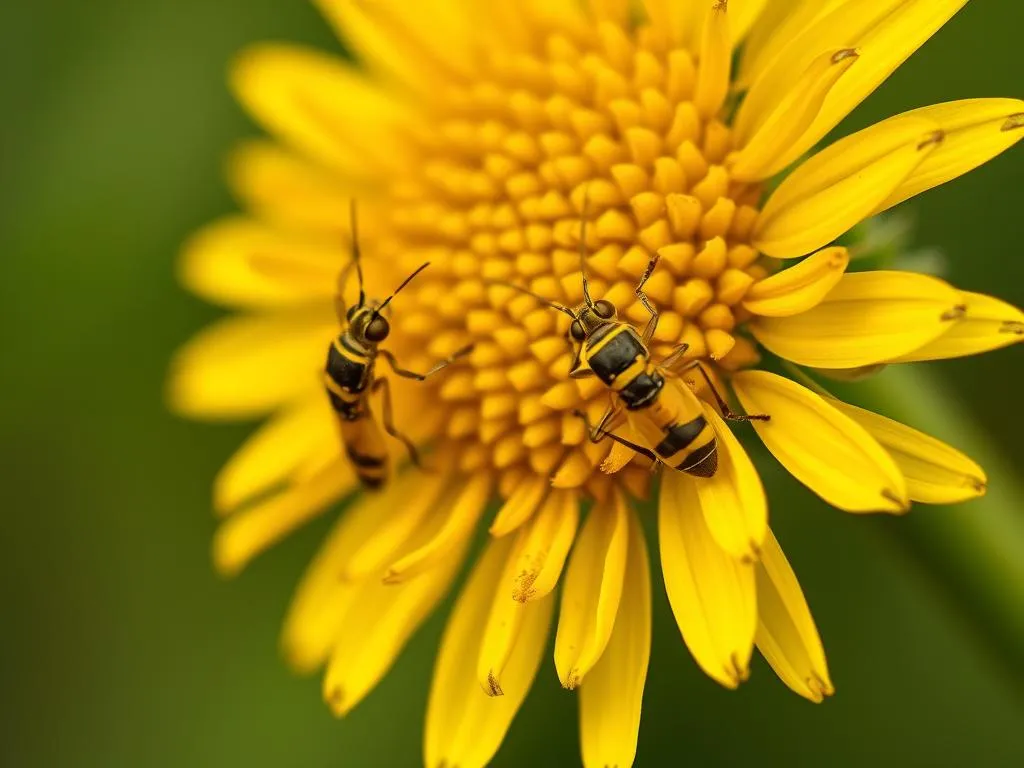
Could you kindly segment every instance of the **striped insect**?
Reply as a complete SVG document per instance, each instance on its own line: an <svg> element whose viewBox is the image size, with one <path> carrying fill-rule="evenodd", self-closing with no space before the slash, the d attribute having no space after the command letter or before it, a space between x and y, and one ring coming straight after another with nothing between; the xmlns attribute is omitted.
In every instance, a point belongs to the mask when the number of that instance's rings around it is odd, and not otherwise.
<svg viewBox="0 0 1024 768"><path fill-rule="evenodd" d="M659 314L643 291L658 262L658 255L653 256L634 291L650 318L641 336L630 324L617 319L616 307L606 299L592 300L586 270L586 219L581 224L580 255L584 302L574 309L547 300L519 286L512 286L572 318L569 333L576 353L568 374L573 378L597 377L609 390L611 403L597 425L593 425L583 411L573 412L585 421L591 441L597 442L607 437L657 462L694 476L706 478L714 476L718 467L717 440L713 429L705 417L701 400L680 378L687 372L696 369L704 378L723 416L733 421L768 420L768 415L740 415L732 412L701 362L684 358L689 346L683 342L660 362L650 360L649 345L658 326ZM628 422L641 444L633 443L614 432Z"/></svg>
<svg viewBox="0 0 1024 768"><path fill-rule="evenodd" d="M388 478L387 447L381 430L403 443L413 463L422 466L417 449L411 440L394 427L389 379L375 375L375 364L378 357L383 357L396 375L421 382L471 351L471 346L461 349L421 374L400 367L393 353L378 346L390 335L390 323L384 313L394 298L428 266L429 262L422 265L411 274L383 301L367 299L364 289L354 202L351 209L352 261L339 277L335 308L343 329L329 347L324 374L325 389L332 408L336 414L345 451L363 485L368 488L378 488ZM343 289L352 268L357 272L359 290L358 302L347 309L344 303ZM381 424L372 414L369 397L379 391L382 402Z"/></svg>

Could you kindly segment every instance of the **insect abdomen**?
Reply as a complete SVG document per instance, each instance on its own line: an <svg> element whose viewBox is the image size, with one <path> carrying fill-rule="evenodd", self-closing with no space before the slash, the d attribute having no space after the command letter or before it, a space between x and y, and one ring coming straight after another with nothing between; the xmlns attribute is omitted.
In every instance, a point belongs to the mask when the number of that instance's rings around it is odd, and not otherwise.
<svg viewBox="0 0 1024 768"><path fill-rule="evenodd" d="M364 410L357 420L340 420L342 440L348 457L356 474L366 488L379 488L387 478L388 470L386 446L379 427L369 412Z"/></svg>
<svg viewBox="0 0 1024 768"><path fill-rule="evenodd" d="M692 475L700 477L712 477L717 470L717 441L713 431L702 414L687 422L669 425L665 430L663 440L654 448L657 455L669 466Z"/></svg>

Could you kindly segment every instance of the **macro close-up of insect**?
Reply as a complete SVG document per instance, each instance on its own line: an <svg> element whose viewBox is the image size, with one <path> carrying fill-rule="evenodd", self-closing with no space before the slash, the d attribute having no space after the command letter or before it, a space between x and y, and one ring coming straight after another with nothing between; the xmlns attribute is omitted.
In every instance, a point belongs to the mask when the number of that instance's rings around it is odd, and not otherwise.
<svg viewBox="0 0 1024 768"><path fill-rule="evenodd" d="M635 294L650 316L642 334L629 324L620 320L615 305L606 299L592 300L586 268L586 217L580 223L580 264L584 303L573 309L547 300L519 286L510 286L567 315L572 319L569 332L575 352L568 376L575 379L596 376L608 389L612 401L596 426L582 410L574 413L586 423L591 441L598 442L607 438L652 460L655 468L661 464L696 477L707 478L714 476L718 468L717 441L713 428L704 415L702 403L689 383L681 377L693 369L701 374L723 417L731 421L770 420L768 414L740 415L732 411L701 361L686 359L689 344L681 343L663 360L652 362L649 347L658 326L659 314L643 290L658 264L658 254L652 257L635 289ZM629 440L614 431L627 424L641 444Z"/></svg>
<svg viewBox="0 0 1024 768"><path fill-rule="evenodd" d="M1024 767L1024 409L1013 407L1024 376L1024 259L1018 259L1024 190L1023 0L304 0L272 3L93 0L87 3L0 3L6 107L0 235L6 363L0 433L7 494L0 581L8 587L2 764L70 768L286 767L625 768L676 765L860 768Z"/></svg>
<svg viewBox="0 0 1024 768"><path fill-rule="evenodd" d="M389 337L390 323L384 313L393 299L430 265L425 263L414 271L383 301L368 299L365 294L358 236L356 206L353 200L350 211L351 229L351 262L339 275L335 309L344 330L330 344L324 374L325 387L331 406L337 417L344 449L364 487L377 489L388 477L388 451L381 429L403 443L413 464L421 467L421 460L414 442L394 426L389 379L375 374L377 357L383 357L396 376L421 381L435 374L471 351L471 346L460 349L422 374L401 368L392 352L378 347ZM353 268L357 276L359 291L357 303L346 309L342 293ZM381 395L381 420L379 424L371 410L370 397L379 391Z"/></svg>

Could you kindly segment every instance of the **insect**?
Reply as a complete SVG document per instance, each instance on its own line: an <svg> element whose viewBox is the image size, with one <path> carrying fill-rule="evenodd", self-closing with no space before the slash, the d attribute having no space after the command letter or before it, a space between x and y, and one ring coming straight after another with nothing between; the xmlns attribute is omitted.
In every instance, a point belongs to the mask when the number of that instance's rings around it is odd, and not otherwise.
<svg viewBox="0 0 1024 768"><path fill-rule="evenodd" d="M580 254L584 301L576 310L547 300L519 286L512 286L572 318L569 335L573 342L575 354L569 373L572 378L598 377L608 389L613 402L595 427L583 411L573 412L585 421L591 440L595 442L608 437L655 461L697 477L710 478L718 469L717 442L712 426L706 421L700 399L690 388L672 381L692 369L699 371L713 394L724 418L735 421L768 420L768 415L741 415L733 413L717 390L702 362L683 360L689 346L683 342L661 361L651 362L648 346L657 328L659 314L643 291L658 262L658 255L653 256L634 291L650 318L641 336L630 324L618 320L616 307L606 299L593 300L590 294L585 262L586 218L581 223ZM628 419L643 445L634 444L613 432Z"/></svg>
<svg viewBox="0 0 1024 768"><path fill-rule="evenodd" d="M421 467L420 457L414 443L394 426L389 379L376 376L375 364L378 357L383 357L397 376L423 381L470 352L471 346L459 350L421 374L401 368L392 352L378 347L390 335L390 323L383 313L398 294L429 266L429 261L410 274L384 301L368 300L364 290L356 221L355 202L351 208L352 262L339 276L335 309L344 330L330 344L324 374L324 383L331 406L337 416L344 448L363 485L368 488L379 488L388 477L387 449L381 430L403 443L413 463ZM341 292L353 266L358 278L359 290L358 303L346 309ZM370 396L378 391L382 393L382 423L378 423L370 409Z"/></svg>

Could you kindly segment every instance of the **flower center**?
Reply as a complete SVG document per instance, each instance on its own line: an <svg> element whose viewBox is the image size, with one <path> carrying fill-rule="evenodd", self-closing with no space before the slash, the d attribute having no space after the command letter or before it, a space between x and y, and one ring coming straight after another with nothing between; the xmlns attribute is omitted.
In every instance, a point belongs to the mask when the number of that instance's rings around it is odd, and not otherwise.
<svg viewBox="0 0 1024 768"><path fill-rule="evenodd" d="M611 448L610 440L593 446L574 408L598 413L610 403L607 389L596 379L569 379L573 350L566 335L569 319L534 299L497 283L517 284L545 299L574 307L581 303L580 240L586 218L584 250L592 297L614 303L620 318L641 329L651 317L634 292L653 255L660 259L645 289L661 316L650 349L655 361L686 342L688 358L705 360L726 371L754 363L755 345L735 332L747 317L739 304L751 285L767 273L749 239L758 214L761 186L732 180L726 162L734 146L730 128L714 115L703 115L696 94L701 71L691 51L671 47L648 27L629 32L609 23L573 38L563 32L551 34L533 53L496 58L471 82L439 95L435 121L418 140L421 162L389 190L392 239L387 248L407 268L429 259L434 265L409 292L395 318L396 330L428 362L473 342L474 352L435 385L448 410L441 434L457 446L466 444L458 459L465 470L498 469L504 491L531 474L549 475L562 468L555 485L586 487L593 494L609 479L596 469ZM633 479L645 488L649 471L639 466ZM619 476L632 489L628 470Z"/></svg>

